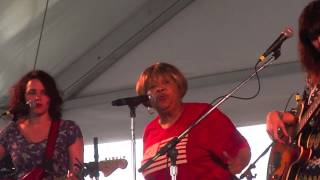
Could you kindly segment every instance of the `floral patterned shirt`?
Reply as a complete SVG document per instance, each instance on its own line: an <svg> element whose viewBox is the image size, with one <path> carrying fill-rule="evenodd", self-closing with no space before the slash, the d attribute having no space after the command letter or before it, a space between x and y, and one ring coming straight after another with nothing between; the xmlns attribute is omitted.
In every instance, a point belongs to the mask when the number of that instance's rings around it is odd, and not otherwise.
<svg viewBox="0 0 320 180"><path fill-rule="evenodd" d="M9 153L12 159L13 164L16 170L18 177L21 177L32 170L34 167L38 166L42 163L47 143L47 139L40 142L34 143L28 140L23 136L18 128L17 124L13 122L5 129L1 132L0 137L0 144L3 145L7 153ZM50 172L46 172L50 175L44 179L54 179L54 177L62 177L66 175L69 167L68 147L74 143L77 138L82 138L81 130L78 125L74 122L69 120L63 120L60 124L59 131L52 160L52 169Z"/></svg>

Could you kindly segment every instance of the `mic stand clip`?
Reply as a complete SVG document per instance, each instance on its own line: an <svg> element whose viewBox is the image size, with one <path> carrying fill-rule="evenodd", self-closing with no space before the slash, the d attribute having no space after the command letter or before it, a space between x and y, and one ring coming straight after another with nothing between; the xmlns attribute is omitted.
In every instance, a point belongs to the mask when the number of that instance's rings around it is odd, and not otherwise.
<svg viewBox="0 0 320 180"><path fill-rule="evenodd" d="M174 180L176 180L178 172L177 166L176 163L178 152L176 148L174 147L176 146L173 147L169 150L167 154L171 161L170 170L171 179Z"/></svg>

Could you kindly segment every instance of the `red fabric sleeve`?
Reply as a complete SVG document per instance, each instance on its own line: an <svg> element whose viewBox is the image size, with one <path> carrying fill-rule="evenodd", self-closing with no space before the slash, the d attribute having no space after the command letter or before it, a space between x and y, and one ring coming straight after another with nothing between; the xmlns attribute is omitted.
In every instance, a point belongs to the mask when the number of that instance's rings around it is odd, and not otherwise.
<svg viewBox="0 0 320 180"><path fill-rule="evenodd" d="M240 149L244 148L245 147L249 147L248 143L244 137L243 137L229 118L224 114L220 111L216 109L213 113L210 114L207 120L207 128L215 131L208 132L208 138L209 142L208 143L210 148L214 153L217 156L224 162L226 163L227 159L226 158L223 154L224 150L231 157L235 157Z"/></svg>

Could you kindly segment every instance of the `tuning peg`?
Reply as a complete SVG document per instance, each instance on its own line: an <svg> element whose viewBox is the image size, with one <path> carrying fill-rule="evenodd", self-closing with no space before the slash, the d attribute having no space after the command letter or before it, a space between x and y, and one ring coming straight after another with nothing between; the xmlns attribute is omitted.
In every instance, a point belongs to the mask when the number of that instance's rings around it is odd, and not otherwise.
<svg viewBox="0 0 320 180"><path fill-rule="evenodd" d="M297 92L295 96L295 100L297 103L301 102L302 98L300 94L298 93Z"/></svg>

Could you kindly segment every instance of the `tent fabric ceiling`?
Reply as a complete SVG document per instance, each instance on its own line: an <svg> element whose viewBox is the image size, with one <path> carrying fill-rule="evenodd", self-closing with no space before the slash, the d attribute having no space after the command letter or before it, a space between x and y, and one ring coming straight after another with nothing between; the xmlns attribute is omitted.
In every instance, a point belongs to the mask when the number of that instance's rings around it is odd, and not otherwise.
<svg viewBox="0 0 320 180"><path fill-rule="evenodd" d="M134 84L143 69L159 60L176 65L188 77L190 87L184 101L200 101L209 102L216 97L226 93L253 72L253 67L259 54L265 50L286 26L291 26L296 32L298 16L302 9L309 1L305 0L279 1L275 0L265 1L246 0L242 1L226 0L222 1L200 0L112 0L105 1L95 0L70 0L66 1L50 0L36 68L45 70L54 76L65 100L64 111L64 118L75 120L82 128L86 143L91 143L93 137L99 137L102 142L130 139L129 111L127 107L112 107L110 102L115 99L135 95ZM10 88L17 79L33 68L39 37L45 4L44 0L2 0L0 4L0 80L0 107L5 110ZM277 108L282 108L288 97L292 92L301 90L304 79L298 60L296 49L297 35L283 43L281 58L261 73L261 94L250 102L231 99L222 104L221 109L230 116L236 125L241 126L262 123L267 111ZM141 137L144 127L155 114L148 114L143 106L138 106L136 114L136 129L137 137ZM252 80L236 94L247 96L257 91L257 82ZM8 121L3 120L0 124L3 128Z"/></svg>

